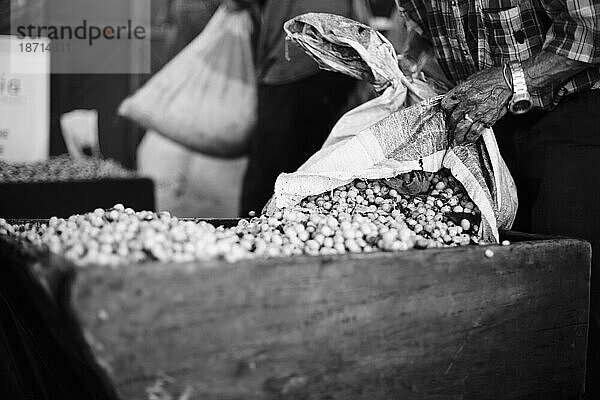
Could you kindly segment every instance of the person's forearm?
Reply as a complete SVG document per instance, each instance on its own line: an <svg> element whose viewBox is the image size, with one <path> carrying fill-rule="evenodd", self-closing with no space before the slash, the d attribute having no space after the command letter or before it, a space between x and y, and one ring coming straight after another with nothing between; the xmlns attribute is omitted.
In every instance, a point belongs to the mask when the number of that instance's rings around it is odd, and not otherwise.
<svg viewBox="0 0 600 400"><path fill-rule="evenodd" d="M543 51L522 63L524 69L527 86L530 92L536 91L550 94L554 91L547 89L556 88L578 73L590 67L592 65L585 63L570 59L564 56L545 51Z"/></svg>

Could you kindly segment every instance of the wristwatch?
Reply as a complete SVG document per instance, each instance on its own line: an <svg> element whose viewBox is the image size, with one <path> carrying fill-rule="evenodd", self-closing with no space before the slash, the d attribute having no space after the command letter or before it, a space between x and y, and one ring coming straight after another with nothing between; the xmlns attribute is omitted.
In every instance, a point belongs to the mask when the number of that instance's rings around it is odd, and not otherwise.
<svg viewBox="0 0 600 400"><path fill-rule="evenodd" d="M520 62L516 61L511 61L505 65L504 71L506 80L513 92L513 94L508 105L508 108L510 112L517 115L527 113L532 107L532 100L527 88L524 71ZM511 74L512 79L509 82L506 76L506 70L509 69Z"/></svg>

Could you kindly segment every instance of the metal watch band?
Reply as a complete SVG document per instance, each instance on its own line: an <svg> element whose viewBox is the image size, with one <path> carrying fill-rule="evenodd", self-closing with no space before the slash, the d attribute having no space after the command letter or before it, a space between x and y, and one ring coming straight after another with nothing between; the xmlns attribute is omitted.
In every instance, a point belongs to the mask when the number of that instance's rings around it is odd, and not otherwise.
<svg viewBox="0 0 600 400"><path fill-rule="evenodd" d="M531 97L528 90L525 78L525 74L520 62L516 61L508 63L511 73L512 87L513 95L508 105L509 111L514 114L523 114L529 111L532 107Z"/></svg>
<svg viewBox="0 0 600 400"><path fill-rule="evenodd" d="M510 62L509 65L511 71L513 92L515 94L520 94L524 92L528 92L525 77L524 71L522 67L520 62Z"/></svg>

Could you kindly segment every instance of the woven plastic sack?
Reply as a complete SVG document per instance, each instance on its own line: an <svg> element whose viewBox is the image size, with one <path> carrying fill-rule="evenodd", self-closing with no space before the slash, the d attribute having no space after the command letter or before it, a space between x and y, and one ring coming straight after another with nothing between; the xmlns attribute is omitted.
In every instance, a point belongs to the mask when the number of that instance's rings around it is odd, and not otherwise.
<svg viewBox="0 0 600 400"><path fill-rule="evenodd" d="M209 155L223 157L238 157L246 152L250 133L256 122L257 89L251 42L252 20L249 11L229 11L222 5L214 14L204 31L133 95L125 100L119 108L119 114L129 118L146 128L151 129L188 148Z"/></svg>
<svg viewBox="0 0 600 400"><path fill-rule="evenodd" d="M308 196L332 190L355 179L370 179L391 178L405 172L416 171L436 172L445 167L462 183L471 198L481 211L480 238L495 242L499 240L498 228L510 229L514 220L518 204L515 184L500 154L493 132L487 129L475 144L453 146L446 125L444 113L440 106L442 96L430 97L434 94L426 86L413 84L405 78L398 67L395 51L390 43L380 34L367 26L340 16L310 13L299 16L287 22L285 28L289 39L297 43L325 69L341 72L354 77L370 81L381 95L345 114L336 125L322 148L294 173L279 175L275 185L274 205L277 209L293 206Z"/></svg>

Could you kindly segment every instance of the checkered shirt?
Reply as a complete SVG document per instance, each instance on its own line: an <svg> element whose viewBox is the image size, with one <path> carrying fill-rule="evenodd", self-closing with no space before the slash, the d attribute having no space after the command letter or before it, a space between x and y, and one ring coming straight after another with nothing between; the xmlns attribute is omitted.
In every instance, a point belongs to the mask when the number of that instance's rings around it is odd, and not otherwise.
<svg viewBox="0 0 600 400"><path fill-rule="evenodd" d="M523 61L543 50L565 56L570 59L590 64L589 68L579 73L569 80L531 93L534 105L546 109L552 109L564 95L600 88L600 0L396 0L401 12L420 27L432 42L436 56L447 77L457 84L481 69L502 66L509 61Z"/></svg>

